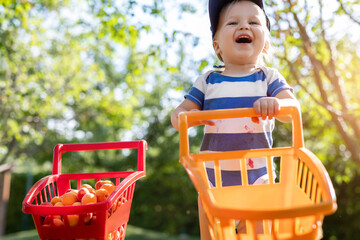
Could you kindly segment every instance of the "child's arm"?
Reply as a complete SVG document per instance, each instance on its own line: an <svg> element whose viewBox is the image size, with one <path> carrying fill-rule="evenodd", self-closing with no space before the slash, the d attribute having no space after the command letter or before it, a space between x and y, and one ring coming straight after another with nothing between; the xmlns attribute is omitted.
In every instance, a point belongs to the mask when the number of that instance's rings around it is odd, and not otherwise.
<svg viewBox="0 0 360 240"><path fill-rule="evenodd" d="M179 130L178 121L178 116L181 112L194 111L199 111L200 109L200 108L197 104L190 100L186 98L172 113L171 116L171 122L173 126L176 130ZM214 125L214 122L213 122L209 120L205 120L203 121L191 122L189 123L189 127L191 127L205 124L210 125Z"/></svg>
<svg viewBox="0 0 360 240"><path fill-rule="evenodd" d="M275 117L280 121L285 123L290 122L291 122L291 118L287 116L281 116L277 117L278 112L280 111L280 107L283 106L288 106L290 105L300 107L298 102L294 95L290 90L286 89L281 91L274 97L265 97L261 98L256 101L255 102L253 106L255 111L258 115L260 117L264 120L265 120L267 116L270 120L274 117ZM253 121L258 122L258 119L253 119Z"/></svg>

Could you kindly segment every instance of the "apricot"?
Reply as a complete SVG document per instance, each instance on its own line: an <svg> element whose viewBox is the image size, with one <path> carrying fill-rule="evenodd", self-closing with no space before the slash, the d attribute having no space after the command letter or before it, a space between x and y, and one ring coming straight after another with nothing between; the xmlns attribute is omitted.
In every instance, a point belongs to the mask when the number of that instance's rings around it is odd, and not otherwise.
<svg viewBox="0 0 360 240"><path fill-rule="evenodd" d="M78 201L77 194L73 193L75 192L69 191L71 192L68 192L62 195L62 203L66 206L74 205L72 204L77 201Z"/></svg>
<svg viewBox="0 0 360 240"><path fill-rule="evenodd" d="M119 233L120 233L120 237L124 237L125 235L125 230L123 226L121 226Z"/></svg>
<svg viewBox="0 0 360 240"><path fill-rule="evenodd" d="M84 217L84 223L87 224L92 220L93 214L94 213L86 213Z"/></svg>
<svg viewBox="0 0 360 240"><path fill-rule="evenodd" d="M75 215L68 215L66 216L68 221L69 226L78 226L79 224L79 215L73 214Z"/></svg>
<svg viewBox="0 0 360 240"><path fill-rule="evenodd" d="M52 215L51 216L53 219L58 218L56 219L61 219L63 218L59 215Z"/></svg>
<svg viewBox="0 0 360 240"><path fill-rule="evenodd" d="M93 213L87 213L83 214L80 215L83 215L83 220L85 224L88 224L91 220L93 216ZM79 206L83 204L80 202L76 202L71 206ZM80 217L79 219L81 219Z"/></svg>
<svg viewBox="0 0 360 240"><path fill-rule="evenodd" d="M109 233L107 237L107 240L113 240L112 235L112 233Z"/></svg>
<svg viewBox="0 0 360 240"><path fill-rule="evenodd" d="M119 204L117 200L113 205L112 208L112 212L115 212L116 211Z"/></svg>
<svg viewBox="0 0 360 240"><path fill-rule="evenodd" d="M78 193L78 190L76 189L71 189L71 188L65 191L67 192L64 193L71 192L72 192L76 194Z"/></svg>
<svg viewBox="0 0 360 240"><path fill-rule="evenodd" d="M113 240L120 240L120 238L121 236L119 231L117 230L116 229L113 233Z"/></svg>
<svg viewBox="0 0 360 240"><path fill-rule="evenodd" d="M90 224L93 225L91 224L96 224L97 219L95 214L94 214L91 219L91 220Z"/></svg>
<svg viewBox="0 0 360 240"><path fill-rule="evenodd" d="M114 191L116 186L115 185L106 183L107 184L103 184L100 189L104 189L108 191L106 192L110 193L108 194L111 195L113 191Z"/></svg>
<svg viewBox="0 0 360 240"><path fill-rule="evenodd" d="M52 205L54 205L58 202L61 202L61 198L59 196L55 196L55 197L50 200L52 201L50 201Z"/></svg>
<svg viewBox="0 0 360 240"><path fill-rule="evenodd" d="M87 189L89 188L83 187L81 188L80 188L77 195L77 198L80 202L82 198L86 193L90 193L91 192Z"/></svg>
<svg viewBox="0 0 360 240"><path fill-rule="evenodd" d="M43 223L43 225L50 225L51 216L49 215L48 215L44 218Z"/></svg>
<svg viewBox="0 0 360 240"><path fill-rule="evenodd" d="M43 225L50 225L51 222L53 222L53 219L57 219L61 220L61 216L59 215L47 215L44 220L43 223Z"/></svg>
<svg viewBox="0 0 360 240"><path fill-rule="evenodd" d="M114 230L113 232L108 234L107 240L120 240L120 232L118 230Z"/></svg>
<svg viewBox="0 0 360 240"><path fill-rule="evenodd" d="M89 184L82 184L80 188L83 188L84 187L88 189L90 193L95 193L95 189Z"/></svg>
<svg viewBox="0 0 360 240"><path fill-rule="evenodd" d="M93 193L86 193L82 198L81 203L84 204L92 204L97 203L97 198L95 194Z"/></svg>
<svg viewBox="0 0 360 240"><path fill-rule="evenodd" d="M52 220L55 227L63 227L64 225L64 223L61 219L57 218L53 218Z"/></svg>
<svg viewBox="0 0 360 240"><path fill-rule="evenodd" d="M95 194L97 198L97 202L102 202L106 200L110 195L108 191L105 189L101 188L97 190L95 190Z"/></svg>
<svg viewBox="0 0 360 240"><path fill-rule="evenodd" d="M96 190L102 188L100 187L104 184L110 184L114 185L112 181L108 180L100 180L96 182L95 187Z"/></svg>
<svg viewBox="0 0 360 240"><path fill-rule="evenodd" d="M123 204L127 202L127 199L124 197L122 197L120 202Z"/></svg>
<svg viewBox="0 0 360 240"><path fill-rule="evenodd" d="M54 206L60 207L61 206L66 206L61 202L57 202Z"/></svg>

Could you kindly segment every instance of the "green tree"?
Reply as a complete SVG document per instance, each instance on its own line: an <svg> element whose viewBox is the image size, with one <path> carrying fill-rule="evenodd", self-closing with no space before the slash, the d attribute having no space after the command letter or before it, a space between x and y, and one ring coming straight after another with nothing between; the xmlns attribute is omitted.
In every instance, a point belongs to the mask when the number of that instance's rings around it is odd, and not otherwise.
<svg viewBox="0 0 360 240"><path fill-rule="evenodd" d="M152 44L141 50L138 45L140 34L145 34L153 29L147 22L143 22L135 16L135 11L141 10L142 14L165 24L164 7L161 1L154 1L143 4L132 1L99 1L5 1L0 8L0 35L1 39L0 58L0 111L0 137L1 141L0 164L11 163L17 166L18 171L31 171L35 174L39 172L44 176L50 174L52 149L58 143L118 141L144 138L148 140L150 148L148 156L147 178L139 188L139 200L134 210L133 218L135 223L147 227L174 233L179 231L196 232L196 227L191 223L196 216L196 197L190 182L177 160L177 136L170 126L168 115L171 109L168 104L171 100L168 90L174 86L172 78L189 81L180 70L183 58L171 65L167 60L167 52L173 45L192 38L183 33L163 33L161 42ZM77 172L126 170L134 165L132 161L133 153L125 153L118 154L82 153L64 157L63 172ZM179 222L166 219L170 214L182 218ZM153 221L155 215L161 214L160 221ZM157 188L160 193L160 197L151 193ZM194 193L194 197L187 198L185 192ZM181 45L178 52L184 57ZM73 9L80 10L78 14L73 14ZM183 6L183 11L192 10ZM159 199L163 199L159 209ZM172 183L168 178L174 178ZM180 193L183 198L177 198Z"/></svg>
<svg viewBox="0 0 360 240"><path fill-rule="evenodd" d="M359 207L355 199L359 199L359 192L355 190L359 176L360 152L360 125L359 116L360 112L359 97L359 74L358 65L360 60L359 52L354 49L359 49L359 37L353 33L359 31L360 27L358 18L359 1L296 1L288 0L286 1L269 1L275 21L272 32L276 49L276 65L280 67L281 71L292 84L301 103L302 107L306 146L312 150L325 164L334 182L338 198L339 207L336 214L325 219L325 239L351 239L356 234L360 232L355 215L358 215ZM337 224L341 218L342 225Z"/></svg>

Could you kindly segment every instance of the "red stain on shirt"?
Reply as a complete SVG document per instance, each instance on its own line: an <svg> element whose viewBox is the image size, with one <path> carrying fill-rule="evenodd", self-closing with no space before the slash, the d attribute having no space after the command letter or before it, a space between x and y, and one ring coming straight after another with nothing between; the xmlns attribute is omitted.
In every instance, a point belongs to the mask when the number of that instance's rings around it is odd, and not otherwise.
<svg viewBox="0 0 360 240"><path fill-rule="evenodd" d="M247 132L248 133L252 133L254 131L251 131L249 127L246 125L244 126L246 127L244 127Z"/></svg>
<svg viewBox="0 0 360 240"><path fill-rule="evenodd" d="M248 164L250 168L254 168L254 163L252 159L249 159Z"/></svg>
<svg viewBox="0 0 360 240"><path fill-rule="evenodd" d="M222 123L222 119L219 119L217 124L215 125L216 127L215 131L217 132L215 133L220 133L220 127L219 127Z"/></svg>

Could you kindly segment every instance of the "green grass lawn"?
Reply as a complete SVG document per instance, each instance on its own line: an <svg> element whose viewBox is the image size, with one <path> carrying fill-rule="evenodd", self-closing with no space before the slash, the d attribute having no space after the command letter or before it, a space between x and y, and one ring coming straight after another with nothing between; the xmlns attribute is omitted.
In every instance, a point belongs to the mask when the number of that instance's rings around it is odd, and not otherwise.
<svg viewBox="0 0 360 240"><path fill-rule="evenodd" d="M200 240L200 238L198 237L173 236L163 233L159 233L154 231L148 230L133 226L129 225L128 224L127 228L125 240ZM39 240L39 238L36 230L28 230L30 231L25 231L7 235L3 237L0 237L0 240Z"/></svg>

